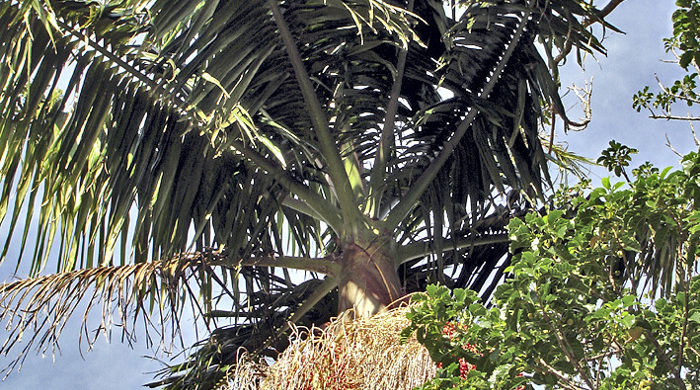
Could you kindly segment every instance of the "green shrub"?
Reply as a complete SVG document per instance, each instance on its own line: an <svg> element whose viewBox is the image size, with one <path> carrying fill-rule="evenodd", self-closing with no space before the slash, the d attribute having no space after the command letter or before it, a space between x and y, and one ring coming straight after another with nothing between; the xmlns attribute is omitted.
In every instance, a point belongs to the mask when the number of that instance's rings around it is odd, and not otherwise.
<svg viewBox="0 0 700 390"><path fill-rule="evenodd" d="M507 280L498 287L490 304L484 305L475 292L432 285L425 294L413 297L419 304L407 314L412 323L404 332L404 337L415 333L441 367L435 379L419 389L511 389L541 385L548 389L700 389L700 278L696 259L698 255L700 169L699 154L691 153L683 159L683 170L671 172L670 168L661 172L647 164L633 171L634 180L627 186L604 179L602 188L592 189L585 183L558 191L545 213L529 213L522 219L513 219L509 225L512 259ZM469 364L469 371L460 371L460 362Z"/></svg>

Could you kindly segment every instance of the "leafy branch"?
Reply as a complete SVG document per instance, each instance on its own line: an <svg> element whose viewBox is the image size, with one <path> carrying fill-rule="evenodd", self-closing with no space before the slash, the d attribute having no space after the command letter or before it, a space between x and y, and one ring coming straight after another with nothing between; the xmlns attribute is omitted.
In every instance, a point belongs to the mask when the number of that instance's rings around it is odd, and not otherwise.
<svg viewBox="0 0 700 390"><path fill-rule="evenodd" d="M437 378L421 389L446 389L456 384L459 389L486 389L511 388L525 384L581 390L598 390L614 388L694 389L700 374L700 360L692 345L700 341L700 265L696 258L700 231L696 197L700 192L693 178L700 169L700 157L692 153L684 158L684 171L659 171L649 167L633 170L634 178L627 189L604 180L603 187L591 189L585 184L558 192L551 203L561 208L527 215L522 219L513 219L508 227L513 259L508 271L513 275L497 288L491 307L487 310L472 291L430 285L426 296L414 297L417 305L408 316L413 321L406 334L416 333L432 354L443 359ZM465 358L475 366L466 373L455 371L454 361ZM439 335L446 326L458 330L458 335L447 340ZM651 290L647 295L638 282L639 278L653 278ZM675 287L662 290L653 285L666 278ZM481 352L482 357L475 357L460 351L460 347ZM664 279L658 275L657 262L666 264Z"/></svg>

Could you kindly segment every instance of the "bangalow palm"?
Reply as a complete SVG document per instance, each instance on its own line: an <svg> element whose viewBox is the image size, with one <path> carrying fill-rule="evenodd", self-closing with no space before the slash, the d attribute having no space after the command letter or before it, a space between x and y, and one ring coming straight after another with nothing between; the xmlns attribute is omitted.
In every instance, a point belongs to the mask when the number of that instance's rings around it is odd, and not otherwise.
<svg viewBox="0 0 700 390"><path fill-rule="evenodd" d="M2 318L12 322L12 337L0 352L19 347L14 337L31 331L21 350L51 347L80 300L102 305L105 318L117 317L129 333L138 319L176 326L188 300L213 331L186 363L171 368L158 385L180 388L214 387L234 361L239 348L269 356L284 348L286 323L319 324L347 308L360 316L372 315L431 282L474 289L489 297L508 262L505 226L540 198L549 182L548 164L555 156L539 142L543 118L557 115L568 124L559 94L557 66L574 47L576 53L604 51L590 27L613 28L602 19L622 1L612 1L600 10L582 0L504 0L464 1L457 5L430 0L165 1L3 1L0 9L0 99L0 171L3 175L0 214L11 232L3 251L4 262L29 266L29 278L1 285ZM30 260L7 256L13 244ZM37 237L28 237L30 224L36 224Z"/></svg>

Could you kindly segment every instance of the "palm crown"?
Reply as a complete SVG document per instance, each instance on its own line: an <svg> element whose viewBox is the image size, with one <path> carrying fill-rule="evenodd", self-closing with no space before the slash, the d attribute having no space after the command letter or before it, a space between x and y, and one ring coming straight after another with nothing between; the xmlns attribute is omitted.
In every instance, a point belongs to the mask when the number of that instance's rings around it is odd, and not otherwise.
<svg viewBox="0 0 700 390"><path fill-rule="evenodd" d="M100 1L3 2L0 6L0 59L0 139L3 182L0 216L21 241L21 252L30 254L30 278L1 286L5 317L26 316L14 329L15 334L44 320L35 310L45 308L70 313L83 294L93 294L125 318L167 307L176 322L185 298L190 296L208 321L221 317L234 319L214 330L210 341L181 368L190 374L164 381L181 385L194 379L202 385L221 376L218 368L231 362L239 346L264 352L271 345L281 348L279 337L287 320L304 324L324 322L339 309L354 308L358 315L372 314L409 292L421 290L430 280L478 290L487 297L502 276L507 252L506 223L543 193L549 156L540 145L539 130L545 109L564 117L556 69L558 58L570 50L603 51L588 26L606 14L580 0L508 0L464 1L458 13L433 0L167 1ZM57 315L43 325L50 344L65 316ZM54 275L40 276L51 249L59 253ZM38 225L38 239L27 245L30 220ZM5 259L13 237L11 233L2 252Z"/></svg>

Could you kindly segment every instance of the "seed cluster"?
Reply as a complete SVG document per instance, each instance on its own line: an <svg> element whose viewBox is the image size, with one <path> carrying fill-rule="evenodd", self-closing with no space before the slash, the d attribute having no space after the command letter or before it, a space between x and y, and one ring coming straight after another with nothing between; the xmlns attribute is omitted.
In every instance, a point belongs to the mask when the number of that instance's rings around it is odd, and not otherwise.
<svg viewBox="0 0 700 390"><path fill-rule="evenodd" d="M459 333L467 330L467 326L455 321L449 321L443 326L442 333L446 338L452 342L458 335ZM466 380L469 371L476 369L476 365L469 362L464 357L459 357L457 361L459 365L459 375L462 380ZM466 343L460 346L464 350L478 355L483 356L483 353L479 353L476 346L472 344ZM512 390L524 390L525 386L518 386ZM442 362L438 362L437 368L443 368ZM453 353L451 356L454 358L456 357ZM517 375L522 377L522 374Z"/></svg>
<svg viewBox="0 0 700 390"><path fill-rule="evenodd" d="M273 389L308 390L387 390L410 390L425 383L434 377L437 370L426 348L413 337L401 343L401 331L410 324L406 316L408 308L401 307L366 318L348 320L341 318L332 322L322 329L316 328L293 328L289 346L272 365L267 366L257 365L256 383L243 386L239 381L236 388L229 385L228 389L264 390ZM236 382L232 377L229 384Z"/></svg>

